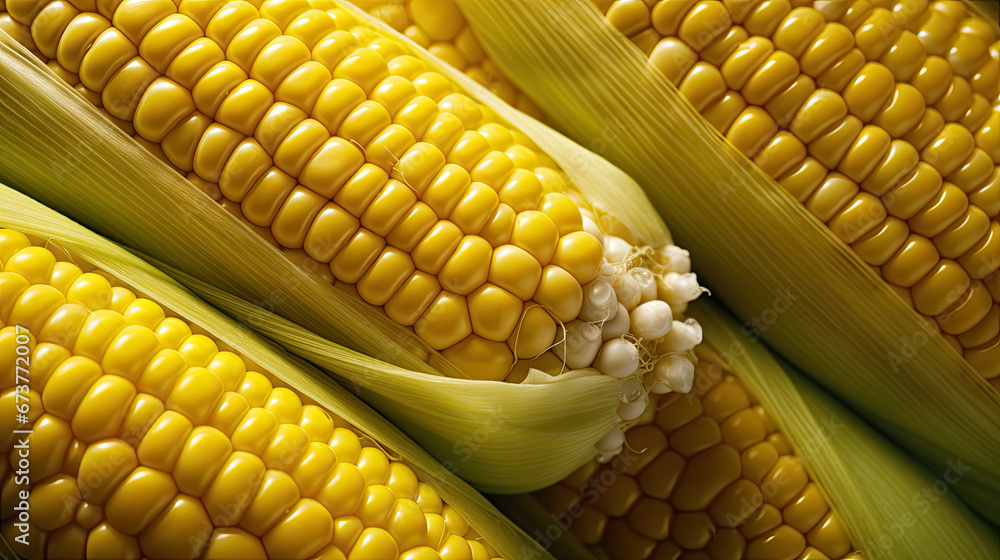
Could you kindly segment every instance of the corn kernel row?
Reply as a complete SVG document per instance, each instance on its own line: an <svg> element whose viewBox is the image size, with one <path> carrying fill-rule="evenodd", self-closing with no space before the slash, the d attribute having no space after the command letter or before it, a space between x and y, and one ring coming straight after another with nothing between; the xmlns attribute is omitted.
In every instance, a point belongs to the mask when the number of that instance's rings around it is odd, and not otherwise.
<svg viewBox="0 0 1000 560"><path fill-rule="evenodd" d="M969 12L961 2L825 2L681 0L667 1L618 0L601 4L610 23L633 40L705 118L733 144L801 202L874 269L986 378L1000 384L1000 227L1000 102L1000 47L994 27Z"/></svg>
<svg viewBox="0 0 1000 560"><path fill-rule="evenodd" d="M355 4L370 14L377 17L434 55L467 74L511 105L532 116L540 119L541 113L531 100L503 75L485 52L453 0L363 0Z"/></svg>
<svg viewBox="0 0 1000 560"><path fill-rule="evenodd" d="M685 558L737 559L750 558L759 560L844 558L855 550L836 512L832 510L792 449L763 409L735 377L705 358L699 363L692 393L660 395L626 433L627 448L605 465L587 464L556 485L534 494L554 515L555 520L600 555L615 560L675 560Z"/></svg>
<svg viewBox="0 0 1000 560"><path fill-rule="evenodd" d="M155 302L138 296L98 270L86 271L12 230L0 230L0 354L8 358L0 371L0 410L4 411L0 474L3 485L2 532L13 544L16 497L25 486L14 478L18 463L13 429L33 430L28 439L33 459L30 472L31 547L27 557L72 558L398 558L410 560L461 558L488 559L498 555L471 527L404 463L393 459L357 429L277 383L273 375L253 371L248 363ZM30 332L29 423L15 427L15 359L18 326Z"/></svg>

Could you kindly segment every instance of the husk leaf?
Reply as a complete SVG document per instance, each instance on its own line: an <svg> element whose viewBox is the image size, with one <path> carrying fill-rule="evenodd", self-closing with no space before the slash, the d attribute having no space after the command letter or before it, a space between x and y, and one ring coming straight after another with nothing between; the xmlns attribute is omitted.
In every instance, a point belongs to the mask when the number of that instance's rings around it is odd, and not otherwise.
<svg viewBox="0 0 1000 560"><path fill-rule="evenodd" d="M0 227L8 227L29 235L37 236L111 274L187 320L200 326L243 356L279 378L285 384L351 423L387 449L392 456L401 456L415 470L421 480L433 486L445 501L456 507L477 531L500 550L508 558L517 558L527 550L552 558L466 483L453 474L386 420L337 383L299 358L290 355L203 303L175 281L122 248L4 185L0 184Z"/></svg>
<svg viewBox="0 0 1000 560"><path fill-rule="evenodd" d="M573 139L585 145L612 125L622 130L601 155L638 180L683 247L692 251L699 277L745 324L746 334L762 337L787 359L845 401L940 474L957 458L974 467L955 488L992 521L1000 523L1000 396L865 264L799 203L724 140L626 38L609 26L591 4L581 0L533 1L456 0L482 43L499 67Z"/></svg>

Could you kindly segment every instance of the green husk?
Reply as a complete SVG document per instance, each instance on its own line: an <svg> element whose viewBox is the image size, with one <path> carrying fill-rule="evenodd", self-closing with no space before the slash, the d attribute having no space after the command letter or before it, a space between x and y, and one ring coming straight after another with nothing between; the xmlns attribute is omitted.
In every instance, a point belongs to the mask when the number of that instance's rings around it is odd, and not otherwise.
<svg viewBox="0 0 1000 560"><path fill-rule="evenodd" d="M958 458L974 467L955 488L993 522L1000 522L1000 396L865 264L799 203L726 142L624 36L611 28L587 1L536 2L532 0L456 0L482 43L499 67L541 107L571 138L585 145L613 126L622 132L604 146L603 156L638 180L681 244L693 252L698 276L745 324L742 332L751 339L760 336L796 366L845 401L940 474Z"/></svg>
<svg viewBox="0 0 1000 560"><path fill-rule="evenodd" d="M367 387L370 401L384 403L400 427L468 481L494 492L521 492L540 488L570 473L593 453L593 444L614 424L621 382L604 376L565 375L541 388L530 385L541 377L516 385L462 379L457 369L405 329L392 322L377 310L345 294L293 262L119 130L8 36L0 32L0 89L6 93L0 99L0 180L107 236L183 274L289 319L275 336L299 336L298 349L357 385ZM484 424L483 411L502 411L508 420L468 458L469 451L453 442L474 441ZM554 434L562 434L569 418L574 430L554 445ZM308 332L316 334L305 344L300 343ZM413 351L428 356L429 363L418 358ZM539 403L534 409L519 403ZM425 374L444 374L444 380ZM365 362L360 353L375 359Z"/></svg>
<svg viewBox="0 0 1000 560"><path fill-rule="evenodd" d="M403 457L421 479L435 488L446 502L457 508L473 527L508 558L518 558L526 549L547 558L551 557L466 483L462 481L355 396L301 359L291 356L200 301L175 281L122 248L4 185L0 185L0 227L6 227L49 240L54 245L106 271L187 320L198 325L245 357L281 379L284 383L357 427L396 455Z"/></svg>

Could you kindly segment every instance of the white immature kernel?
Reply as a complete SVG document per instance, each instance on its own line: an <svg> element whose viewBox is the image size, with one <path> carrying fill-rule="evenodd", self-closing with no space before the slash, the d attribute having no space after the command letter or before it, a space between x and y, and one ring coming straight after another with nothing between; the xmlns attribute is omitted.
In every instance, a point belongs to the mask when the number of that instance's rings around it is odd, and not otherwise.
<svg viewBox="0 0 1000 560"><path fill-rule="evenodd" d="M671 308L666 302L655 300L641 304L630 313L630 332L642 340L649 340L661 338L669 332L673 324L673 320Z"/></svg>
<svg viewBox="0 0 1000 560"><path fill-rule="evenodd" d="M617 310L613 318L603 323L602 330L602 340L606 341L612 339L617 338L628 332L630 327L630 319L629 314L625 307L621 304L617 303Z"/></svg>
<svg viewBox="0 0 1000 560"><path fill-rule="evenodd" d="M661 357L654 366L652 374L656 383L650 388L651 392L660 394L672 391L682 393L690 392L693 384L695 365L685 356L678 354L670 354Z"/></svg>
<svg viewBox="0 0 1000 560"><path fill-rule="evenodd" d="M624 378L637 371L639 364L639 357L637 348L631 343L619 338L610 340L604 343L594 363L594 367L603 373L615 378Z"/></svg>

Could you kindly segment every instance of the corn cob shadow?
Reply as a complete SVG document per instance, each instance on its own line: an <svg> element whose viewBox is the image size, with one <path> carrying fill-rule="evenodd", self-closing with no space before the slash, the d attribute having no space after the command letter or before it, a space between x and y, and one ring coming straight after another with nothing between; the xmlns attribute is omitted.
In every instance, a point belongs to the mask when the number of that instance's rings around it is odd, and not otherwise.
<svg viewBox="0 0 1000 560"><path fill-rule="evenodd" d="M763 332L765 340L814 379L846 401L939 472L945 472L947 460L960 457L977 466L958 486L959 492L992 520L1000 519L997 505L1000 398L989 385L847 247L795 200L732 147L724 142L626 38L610 28L591 6L573 2L560 3L558 8L518 0L497 6L475 0L458 1L490 56L573 138L582 143L599 136L602 126L617 120L626 132L602 154L638 180L681 241L699 254L700 271L715 295L749 324L769 311L777 290L794 289L800 300Z"/></svg>

